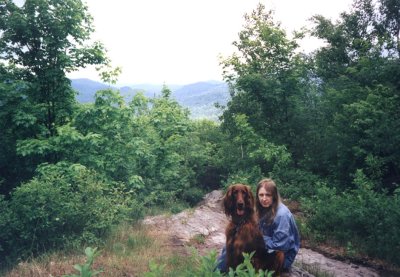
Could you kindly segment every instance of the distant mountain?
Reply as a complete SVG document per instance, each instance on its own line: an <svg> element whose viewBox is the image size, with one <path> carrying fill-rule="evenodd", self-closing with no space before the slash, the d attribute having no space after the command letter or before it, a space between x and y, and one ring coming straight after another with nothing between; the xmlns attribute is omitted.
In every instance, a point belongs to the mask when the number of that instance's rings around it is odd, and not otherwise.
<svg viewBox="0 0 400 277"><path fill-rule="evenodd" d="M200 82L198 83L190 84L183 87L175 91L173 91L172 96L180 103L186 106L196 106L210 103L211 102L219 102L225 105L229 97L228 88L227 84L220 82Z"/></svg>
<svg viewBox="0 0 400 277"><path fill-rule="evenodd" d="M183 86L183 87L172 92L172 96L183 106L188 108L191 112L191 118L206 118L216 120L221 113L219 109L215 107L215 103L225 106L230 98L229 90L227 84L223 82L213 81L206 82L200 82Z"/></svg>
<svg viewBox="0 0 400 277"><path fill-rule="evenodd" d="M160 95L163 87L163 84L149 84L143 83L145 84L137 84L127 85L130 87L135 90L139 90L144 91L146 96L153 97ZM182 85L169 84L165 85L172 91L174 91L182 87Z"/></svg>
<svg viewBox="0 0 400 277"><path fill-rule="evenodd" d="M118 86L110 86L106 84L85 78L79 79L71 79L72 88L78 92L77 98L78 102L83 103L94 102L94 96L97 91L111 88L114 89L119 89L121 94L128 103L137 92L141 92L147 97L153 97L158 96L161 92L163 85L155 84L139 84L128 86L116 87ZM171 90L179 88L183 86L173 85L172 86L168 86Z"/></svg>
<svg viewBox="0 0 400 277"><path fill-rule="evenodd" d="M71 82L72 88L76 90L78 93L77 97L78 102L83 103L94 102L94 96L97 91L110 88L111 87L107 85L100 82L93 81L89 79L81 78L83 79L72 79Z"/></svg>
<svg viewBox="0 0 400 277"><path fill-rule="evenodd" d="M228 87L226 83L217 81L209 81L205 82L199 82L182 86L176 85L166 86L171 90L173 98L181 105L189 109L191 113L191 118L204 118L216 120L221 113L221 111L215 107L215 103L219 103L221 105L226 105L230 97ZM94 102L94 95L99 90L111 88L114 89L119 89L121 94L128 103L136 93L141 92L147 97L151 98L160 95L163 85L153 84L137 84L129 86L117 87L111 87L105 84L87 79L72 79L71 82L73 88L78 91L77 100L82 103Z"/></svg>

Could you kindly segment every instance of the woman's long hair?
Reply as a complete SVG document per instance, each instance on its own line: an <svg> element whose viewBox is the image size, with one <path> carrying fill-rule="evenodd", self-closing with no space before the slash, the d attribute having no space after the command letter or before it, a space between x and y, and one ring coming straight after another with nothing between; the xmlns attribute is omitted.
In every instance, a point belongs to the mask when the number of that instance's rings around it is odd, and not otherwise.
<svg viewBox="0 0 400 277"><path fill-rule="evenodd" d="M263 179L258 183L256 191L256 195L257 199L256 204L256 208L258 221L262 220L261 219L265 220L268 225L272 223L276 215L277 210L280 202L280 196L277 187L275 183L272 179L266 178L267 179ZM261 205L258 195L260 188L264 188L268 193L269 191L272 195L272 203L270 207L266 208Z"/></svg>

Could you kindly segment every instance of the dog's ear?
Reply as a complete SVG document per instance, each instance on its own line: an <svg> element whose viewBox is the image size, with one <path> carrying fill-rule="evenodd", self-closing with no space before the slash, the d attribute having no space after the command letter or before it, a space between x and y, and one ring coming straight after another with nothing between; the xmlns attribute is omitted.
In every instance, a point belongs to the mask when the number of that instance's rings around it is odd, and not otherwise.
<svg viewBox="0 0 400 277"><path fill-rule="evenodd" d="M233 204L232 193L233 188L231 185L227 190L223 200L224 210L225 214L228 216L230 216L232 212L232 202Z"/></svg>

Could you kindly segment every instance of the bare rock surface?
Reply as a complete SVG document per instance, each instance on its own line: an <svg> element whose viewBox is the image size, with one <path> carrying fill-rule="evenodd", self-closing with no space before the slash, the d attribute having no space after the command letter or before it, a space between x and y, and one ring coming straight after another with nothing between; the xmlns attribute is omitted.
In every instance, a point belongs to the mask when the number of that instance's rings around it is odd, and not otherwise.
<svg viewBox="0 0 400 277"><path fill-rule="evenodd" d="M312 250L304 248L301 248L296 258L296 263L298 266L307 268L312 267L317 268L321 271L325 272L332 276L349 277L360 276L371 277L375 277L380 275L373 269L366 267L357 265L349 262L349 263L332 259L325 256Z"/></svg>
<svg viewBox="0 0 400 277"><path fill-rule="evenodd" d="M222 192L216 190L206 195L203 201L193 208L174 215L161 215L149 217L143 220L143 224L152 225L160 231L170 234L173 239L174 244L183 246L191 243L196 244L196 241L201 241L201 243L197 243L196 247L202 255L212 249L220 250L225 242L225 236L224 231L228 221L221 208L221 201L223 196Z"/></svg>
<svg viewBox="0 0 400 277"><path fill-rule="evenodd" d="M225 235L224 231L227 224L228 220L222 210L222 204L223 192L219 190L215 190L206 195L203 200L195 208L187 210L175 215L162 215L144 218L143 223L151 226L159 231L164 232L171 237L171 242L173 246L178 247L183 251L187 245L192 245L198 250L200 254L205 254L214 249L219 252L222 248L225 242ZM291 277L310 277L314 276L306 270L313 269L317 269L321 272L326 272L328 276L351 277L361 276L368 277L376 277L380 275L373 269L345 262L332 259L310 249L301 248L296 258L295 265L292 269Z"/></svg>

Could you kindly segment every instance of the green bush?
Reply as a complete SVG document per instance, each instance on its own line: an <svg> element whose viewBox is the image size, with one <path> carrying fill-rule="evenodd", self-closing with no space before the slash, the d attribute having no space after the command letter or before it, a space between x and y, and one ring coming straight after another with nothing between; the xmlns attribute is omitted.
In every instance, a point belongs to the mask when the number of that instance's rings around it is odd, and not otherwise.
<svg viewBox="0 0 400 277"><path fill-rule="evenodd" d="M193 206L201 201L206 192L203 190L199 188L195 187L190 187L188 188L183 190L182 194L180 196L181 199L189 204Z"/></svg>
<svg viewBox="0 0 400 277"><path fill-rule="evenodd" d="M207 172L204 168L216 168L212 161L215 150L215 126L208 124L200 125L207 127L205 131L197 124L189 120L187 111L171 98L168 90L165 86L161 96L151 99L139 94L135 96L128 106L121 103L122 98L119 92L110 90L101 91L97 92L96 101L93 105L81 106L76 114L71 128L64 128L59 130L60 137L57 149L62 149L63 156L70 161L77 162L95 170L104 175L107 179L128 184L130 189L140 195L142 201L146 206L167 205L176 200L185 201L190 204L197 203L202 192L195 189L207 187L207 184L200 183L204 178Z"/></svg>
<svg viewBox="0 0 400 277"><path fill-rule="evenodd" d="M55 165L45 165L39 168L37 176L29 182L18 187L12 194L10 202L10 208L14 216L9 224L14 234L5 244L13 249L12 253L15 257L39 253L45 250L63 247L69 245L78 245L83 242L88 243L97 243L100 237L107 233L111 226L130 216L134 209L140 212L140 206L134 201L129 193L125 193L122 189L111 185L100 178L96 173L76 164L59 163Z"/></svg>
<svg viewBox="0 0 400 277"><path fill-rule="evenodd" d="M256 185L260 180L262 175L261 170L258 166L253 166L250 170L246 171L242 170L238 170L235 172L230 174L226 181L223 184L225 189L229 187L231 184L240 183L247 184L253 187L253 191L255 192Z"/></svg>
<svg viewBox="0 0 400 277"><path fill-rule="evenodd" d="M12 247L9 243L13 236L13 230L10 224L11 222L15 221L14 214L11 209L10 206L9 201L5 200L3 195L0 195L0 231L0 258L11 251ZM3 259L0 259L0 269L2 264Z"/></svg>
<svg viewBox="0 0 400 277"><path fill-rule="evenodd" d="M274 172L275 176L274 178L279 185L280 194L286 198L293 199L297 200L303 197L310 197L314 195L315 191L315 187L321 182L319 177L309 172L298 169L290 168L285 168L282 170L278 170Z"/></svg>
<svg viewBox="0 0 400 277"><path fill-rule="evenodd" d="M309 199L305 199L303 203L307 213L310 217L308 223L313 231L335 239L344 246L353 248L366 253L371 256L381 258L394 263L400 266L400 260L397 254L400 249L400 191L398 188L392 196L384 192L378 192L374 190L374 185L370 180L366 178L362 171L358 171L355 180L356 189L339 193L335 189L329 188L325 185L319 186L314 197Z"/></svg>

